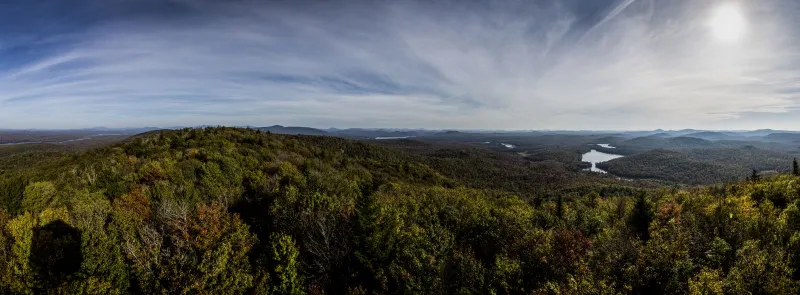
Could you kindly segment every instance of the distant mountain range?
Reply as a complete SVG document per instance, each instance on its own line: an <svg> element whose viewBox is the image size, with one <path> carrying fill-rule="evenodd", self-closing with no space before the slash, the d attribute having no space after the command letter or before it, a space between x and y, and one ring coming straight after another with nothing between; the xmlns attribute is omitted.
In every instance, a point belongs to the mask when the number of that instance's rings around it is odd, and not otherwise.
<svg viewBox="0 0 800 295"><path fill-rule="evenodd" d="M349 128L345 129L333 128L321 129L309 127L273 125L268 127L236 126L238 127L256 129L281 134L306 135L325 135L359 139L367 139L379 137L420 137L446 135L489 134L545 135L550 134L578 135L605 134L630 139L642 137L662 138L677 137L690 137L714 141L727 140L762 140L784 142L800 142L800 132L792 131L767 129L751 130L705 130L697 129L665 130L661 129L636 131L590 130L519 130L515 131L503 130L467 130L433 129L391 128ZM181 126L159 127L112 128L104 127L98 127L78 129L64 129L60 130L52 129L28 129L24 131L76 131L98 133L108 133L137 134L155 130L216 127L211 125L200 125L191 127ZM25 129L6 129L0 128L3 131L21 131Z"/></svg>

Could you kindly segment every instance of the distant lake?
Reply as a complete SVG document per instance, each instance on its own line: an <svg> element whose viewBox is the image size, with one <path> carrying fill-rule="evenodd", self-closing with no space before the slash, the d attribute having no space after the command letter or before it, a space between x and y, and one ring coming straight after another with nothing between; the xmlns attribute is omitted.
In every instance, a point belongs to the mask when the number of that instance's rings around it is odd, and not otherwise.
<svg viewBox="0 0 800 295"><path fill-rule="evenodd" d="M613 149L617 147L614 147L609 144L596 144L599 146L604 148L608 148Z"/></svg>
<svg viewBox="0 0 800 295"><path fill-rule="evenodd" d="M0 143L0 146L17 145L30 144L45 143L43 142L14 142L12 143Z"/></svg>
<svg viewBox="0 0 800 295"><path fill-rule="evenodd" d="M608 173L603 170L596 167L596 164L602 162L610 161L610 160L623 157L622 155L618 155L605 153L594 150L591 151L582 155L582 162L589 162L593 165L589 169L590 171L602 173Z"/></svg>
<svg viewBox="0 0 800 295"><path fill-rule="evenodd" d="M503 143L501 143L501 145L507 148L511 149L515 148L515 146L511 144Z"/></svg>
<svg viewBox="0 0 800 295"><path fill-rule="evenodd" d="M20 145L33 144L58 144L69 143L78 141L82 141L91 139L94 137L117 136L123 136L128 134L98 134L94 135L81 138L59 141L28 141L20 142L4 143L0 143L0 146Z"/></svg>
<svg viewBox="0 0 800 295"><path fill-rule="evenodd" d="M387 140L400 139L404 139L413 138L416 136L401 136L397 137L376 137L375 140Z"/></svg>

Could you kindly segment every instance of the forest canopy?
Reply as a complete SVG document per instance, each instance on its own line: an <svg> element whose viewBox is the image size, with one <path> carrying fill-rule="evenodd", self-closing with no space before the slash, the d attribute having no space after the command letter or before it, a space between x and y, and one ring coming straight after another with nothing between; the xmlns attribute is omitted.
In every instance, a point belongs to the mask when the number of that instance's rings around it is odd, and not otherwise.
<svg viewBox="0 0 800 295"><path fill-rule="evenodd" d="M529 170L542 168L499 158L490 161L478 151L449 149L426 156L355 141L323 136L292 136L239 128L200 128L146 133L115 145L80 152L18 151L0 157L0 293L13 294L587 294L797 294L800 277L800 177L788 174L721 185L687 189L647 188L562 174L565 179L528 177ZM496 184L495 176L462 173L477 162L482 172L508 171L530 186ZM568 185L574 189L553 188L552 183Z"/></svg>

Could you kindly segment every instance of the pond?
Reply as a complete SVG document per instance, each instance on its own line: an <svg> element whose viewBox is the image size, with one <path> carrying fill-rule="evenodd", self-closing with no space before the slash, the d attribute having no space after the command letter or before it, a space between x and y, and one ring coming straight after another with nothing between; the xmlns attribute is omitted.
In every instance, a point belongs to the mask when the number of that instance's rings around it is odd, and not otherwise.
<svg viewBox="0 0 800 295"><path fill-rule="evenodd" d="M599 146L605 148L613 149L617 147L614 147L609 144L596 144Z"/></svg>
<svg viewBox="0 0 800 295"><path fill-rule="evenodd" d="M593 165L587 170L595 172L604 173L608 173L603 170L596 167L597 163L609 161L614 159L623 157L622 155L618 155L601 152L595 150L591 150L591 151L582 155L582 162L589 162Z"/></svg>

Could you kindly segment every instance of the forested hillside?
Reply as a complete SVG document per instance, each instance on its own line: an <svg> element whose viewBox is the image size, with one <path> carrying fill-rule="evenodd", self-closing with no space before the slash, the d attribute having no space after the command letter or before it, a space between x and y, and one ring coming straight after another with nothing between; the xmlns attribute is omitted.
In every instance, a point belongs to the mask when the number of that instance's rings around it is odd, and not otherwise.
<svg viewBox="0 0 800 295"><path fill-rule="evenodd" d="M536 178L540 165L472 149L446 149L431 153L414 153L339 138L270 134L253 129L208 128L158 132L141 135L119 144L83 152L45 151L10 151L0 157L0 293L17 294L621 294L797 294L800 281L800 178L792 175L691 190L636 188L640 183L559 172L565 179ZM552 161L559 170L565 165Z"/></svg>
<svg viewBox="0 0 800 295"><path fill-rule="evenodd" d="M580 173L587 163L580 162L580 155L575 151L559 149L543 149L529 154L525 153L519 154L495 151L484 148L473 148L472 145L455 142L425 142L409 139L377 141L370 142L397 150L405 151L417 156L417 160L463 185L471 188L500 190L514 193L528 200L555 196L568 192L602 189L606 191L613 190L624 190L628 186L651 187L658 185L654 183L642 181L620 183L616 178L593 173Z"/></svg>
<svg viewBox="0 0 800 295"><path fill-rule="evenodd" d="M772 170L785 173L790 172L792 157L783 153L765 150L749 146L740 148L718 148L675 150L653 150L597 164L598 167L618 176L635 179L641 179L654 178L689 184L710 184L735 181L743 179L750 175L754 169L758 171Z"/></svg>

